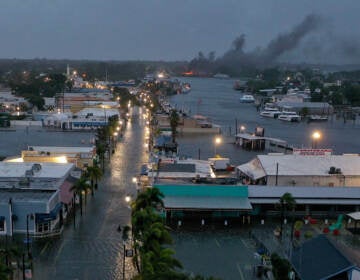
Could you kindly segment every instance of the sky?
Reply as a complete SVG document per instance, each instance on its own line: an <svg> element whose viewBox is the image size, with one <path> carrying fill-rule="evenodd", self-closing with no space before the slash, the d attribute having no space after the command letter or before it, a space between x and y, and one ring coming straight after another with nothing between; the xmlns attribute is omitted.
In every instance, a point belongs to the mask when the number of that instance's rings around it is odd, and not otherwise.
<svg viewBox="0 0 360 280"><path fill-rule="evenodd" d="M206 53L214 50L219 56L229 49L233 40L241 34L246 34L246 51L265 46L280 33L287 32L312 12L325 18L320 30L306 36L297 50L284 55L282 60L289 60L325 62L332 61L339 63L360 62L359 40L360 36L359 20L360 0L300 0L296 1L282 0L1 0L0 13L0 58L36 58L118 60L191 60L200 50ZM353 55L347 55L348 50Z"/></svg>

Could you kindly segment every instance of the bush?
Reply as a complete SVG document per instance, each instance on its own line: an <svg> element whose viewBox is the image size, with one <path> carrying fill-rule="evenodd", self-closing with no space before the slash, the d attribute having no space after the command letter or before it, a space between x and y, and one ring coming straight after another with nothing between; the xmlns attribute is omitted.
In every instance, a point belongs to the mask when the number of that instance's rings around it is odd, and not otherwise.
<svg viewBox="0 0 360 280"><path fill-rule="evenodd" d="M297 220L299 221L296 221L294 225L294 229L299 231L299 229L300 231L303 225L303 221Z"/></svg>
<svg viewBox="0 0 360 280"><path fill-rule="evenodd" d="M305 231L304 237L307 239L309 239L313 237L313 233L311 231L307 231L306 233Z"/></svg>
<svg viewBox="0 0 360 280"><path fill-rule="evenodd" d="M286 259L282 259L280 256L275 253L271 255L271 261L273 268L273 273L276 280L287 280L289 279L288 276L291 270L291 265Z"/></svg>

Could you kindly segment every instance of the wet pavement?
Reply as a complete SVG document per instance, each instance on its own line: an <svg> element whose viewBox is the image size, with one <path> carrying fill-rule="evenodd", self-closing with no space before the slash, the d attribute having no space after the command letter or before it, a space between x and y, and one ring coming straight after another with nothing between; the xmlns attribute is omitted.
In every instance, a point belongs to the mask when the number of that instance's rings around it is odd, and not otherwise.
<svg viewBox="0 0 360 280"><path fill-rule="evenodd" d="M142 163L146 161L146 151L144 151L144 124L135 115L128 123L123 138L118 142L116 150L111 159L110 163L94 197L88 195L88 199L83 216L77 211L75 228L72 220L65 226L62 236L58 238L35 244L33 252L34 258L34 279L122 279L123 249L121 234L117 230L119 225L123 226L130 223L130 208L124 199L126 195L136 196L136 187L132 181L132 177L138 174ZM126 262L126 279L130 279L134 272L130 258Z"/></svg>

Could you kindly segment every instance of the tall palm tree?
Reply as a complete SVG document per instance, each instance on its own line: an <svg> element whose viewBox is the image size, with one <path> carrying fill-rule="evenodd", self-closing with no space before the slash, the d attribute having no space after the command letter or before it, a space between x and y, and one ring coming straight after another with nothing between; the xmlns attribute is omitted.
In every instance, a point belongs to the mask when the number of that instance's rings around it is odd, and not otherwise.
<svg viewBox="0 0 360 280"><path fill-rule="evenodd" d="M104 173L105 165L105 150L106 152L105 145L102 143L97 143L96 150L96 152L101 162L102 170L103 174Z"/></svg>
<svg viewBox="0 0 360 280"><path fill-rule="evenodd" d="M100 179L102 175L103 174L101 169L96 165L92 165L94 166L87 167L86 172L87 177L90 178L91 184L91 194L93 197L94 193L94 187L97 189L98 183L98 179ZM95 186L94 186L94 182L95 182Z"/></svg>
<svg viewBox="0 0 360 280"><path fill-rule="evenodd" d="M296 201L293 197L291 193L285 193L280 197L279 202L279 207L281 212L280 223L280 237L282 236L283 228L283 224L285 216L287 210L294 210L296 205Z"/></svg>
<svg viewBox="0 0 360 280"><path fill-rule="evenodd" d="M176 143L177 128L179 124L180 118L178 113L177 110L173 109L174 110L171 110L169 118L170 120L171 133L172 137L172 142L175 143Z"/></svg>
<svg viewBox="0 0 360 280"><path fill-rule="evenodd" d="M133 205L133 210L135 211L149 207L157 208L158 207L163 207L164 203L162 199L164 196L157 187L152 187L152 188L148 188L145 192L143 192L138 195L136 200Z"/></svg>
<svg viewBox="0 0 360 280"><path fill-rule="evenodd" d="M91 188L89 184L88 185L87 180L86 178L82 176L71 188L70 190L75 192L79 197L80 201L80 211L81 217L83 212L82 203L83 198L82 196L84 191L85 193L85 201L86 199L86 194L87 190Z"/></svg>

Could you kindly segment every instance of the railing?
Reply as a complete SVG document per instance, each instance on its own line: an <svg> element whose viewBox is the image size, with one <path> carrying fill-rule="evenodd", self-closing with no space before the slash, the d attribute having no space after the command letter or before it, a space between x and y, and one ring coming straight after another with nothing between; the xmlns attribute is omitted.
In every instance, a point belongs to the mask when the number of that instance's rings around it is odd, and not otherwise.
<svg viewBox="0 0 360 280"><path fill-rule="evenodd" d="M49 232L46 232L36 233L32 236L35 238L45 238L57 236L61 235L63 230L63 227L62 227L59 229L53 230Z"/></svg>

